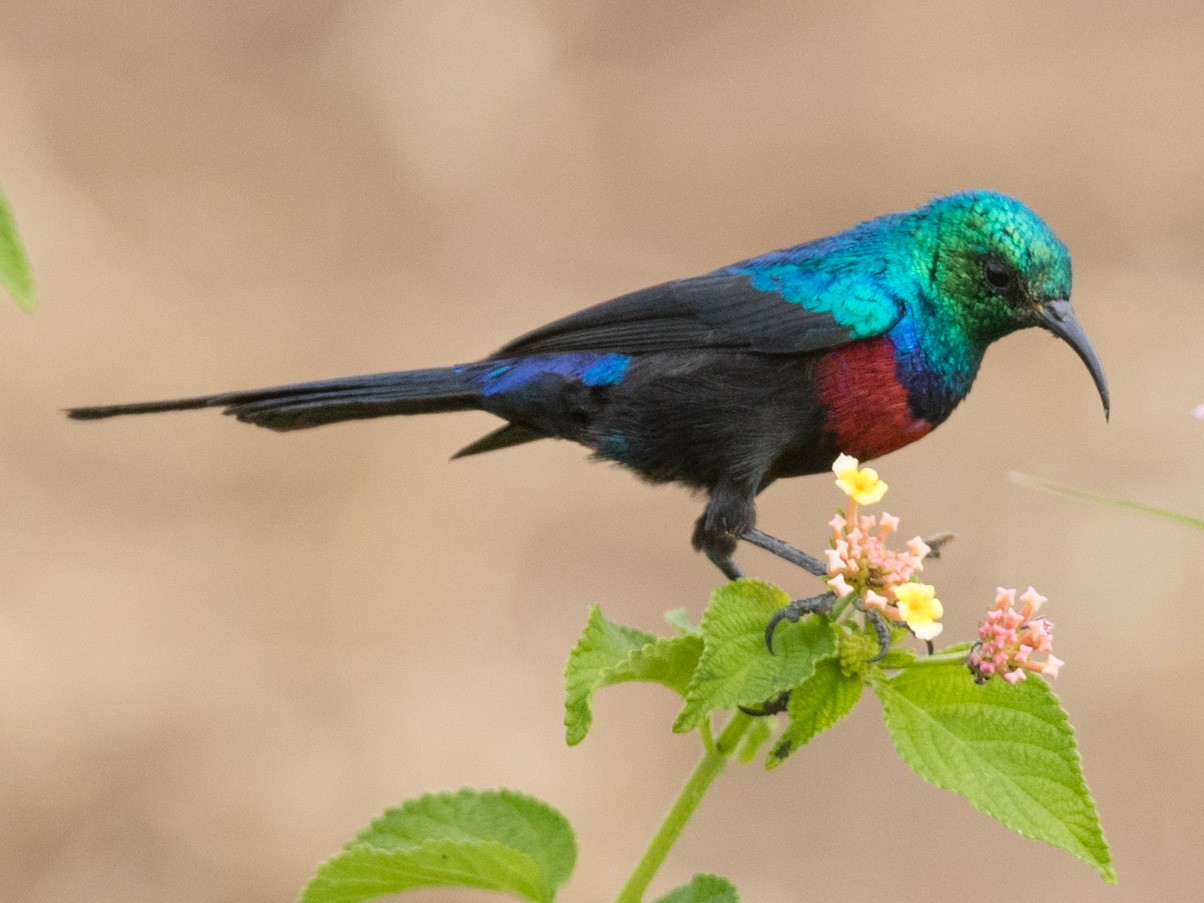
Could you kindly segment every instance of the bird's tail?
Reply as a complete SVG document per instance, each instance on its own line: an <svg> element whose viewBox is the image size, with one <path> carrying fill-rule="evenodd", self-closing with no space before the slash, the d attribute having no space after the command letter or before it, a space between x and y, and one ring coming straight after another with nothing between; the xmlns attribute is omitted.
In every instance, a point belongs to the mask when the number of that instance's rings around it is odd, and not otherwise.
<svg viewBox="0 0 1204 903"><path fill-rule="evenodd" d="M217 407L241 421L280 431L303 429L341 421L399 414L419 414L479 408L480 393L463 367L448 367L327 380L263 389L171 400L68 409L67 413L72 419L89 420L122 415Z"/></svg>

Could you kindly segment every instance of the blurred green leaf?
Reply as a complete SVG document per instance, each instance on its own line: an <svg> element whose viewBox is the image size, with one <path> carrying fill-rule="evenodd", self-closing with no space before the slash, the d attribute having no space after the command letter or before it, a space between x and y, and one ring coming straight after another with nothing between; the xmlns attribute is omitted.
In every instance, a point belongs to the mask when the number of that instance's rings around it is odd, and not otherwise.
<svg viewBox="0 0 1204 903"><path fill-rule="evenodd" d="M1015 482L1025 486L1083 499L1102 504L1143 513L1198 529L1204 530L1204 519L1198 518L1161 508L1106 495L1065 486L1034 476L1013 472L1009 477Z"/></svg>
<svg viewBox="0 0 1204 903"><path fill-rule="evenodd" d="M420 887L461 886L504 892L537 903L550 903L571 872L576 860L576 844L571 827L560 813L534 798L508 791L465 791L427 795L386 812L338 855L322 865L300 898L300 903L355 903Z"/></svg>
<svg viewBox="0 0 1204 903"><path fill-rule="evenodd" d="M28 262L19 238L15 223L2 190L0 190L0 284L12 297L19 307L28 312L33 308L33 292L32 279Z"/></svg>
<svg viewBox="0 0 1204 903"><path fill-rule="evenodd" d="M738 903L739 898L734 886L724 878L712 875L695 875L690 884L681 887L658 899L653 903Z"/></svg>
<svg viewBox="0 0 1204 903"><path fill-rule="evenodd" d="M685 608L677 608L666 612L664 616L666 622L679 634L692 634L701 636L701 628L691 623Z"/></svg>
<svg viewBox="0 0 1204 903"><path fill-rule="evenodd" d="M738 761L746 764L752 761L757 755L760 749L771 737L778 723L777 716L765 716L755 720L742 740L736 755Z"/></svg>

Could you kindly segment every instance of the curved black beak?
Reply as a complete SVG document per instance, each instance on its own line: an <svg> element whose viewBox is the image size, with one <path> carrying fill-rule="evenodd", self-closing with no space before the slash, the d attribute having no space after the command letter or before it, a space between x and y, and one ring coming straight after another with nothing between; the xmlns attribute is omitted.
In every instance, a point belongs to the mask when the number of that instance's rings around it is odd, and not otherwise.
<svg viewBox="0 0 1204 903"><path fill-rule="evenodd" d="M1107 420L1110 412L1110 402L1106 378L1095 350L1083 329L1075 317L1069 299L1057 299L1044 304L1039 310L1039 325L1048 330L1071 346L1089 370L1101 399Z"/></svg>

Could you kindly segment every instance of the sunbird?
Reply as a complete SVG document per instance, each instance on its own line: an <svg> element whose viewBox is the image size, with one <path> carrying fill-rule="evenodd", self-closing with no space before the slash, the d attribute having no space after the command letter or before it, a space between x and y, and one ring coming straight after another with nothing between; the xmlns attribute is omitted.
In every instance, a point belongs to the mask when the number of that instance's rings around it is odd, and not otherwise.
<svg viewBox="0 0 1204 903"><path fill-rule="evenodd" d="M241 421L284 432L354 419L468 410L486 410L507 422L454 455L464 457L548 438L569 439L655 483L676 482L706 493L708 500L691 540L730 580L742 576L733 556L741 538L814 570L815 560L755 527L755 497L777 479L824 472L842 452L864 461L887 454L920 439L942 423L969 392L989 344L1018 329L1039 325L1070 345L1087 366L1108 417L1109 397L1103 366L1071 308L1071 261L1066 247L1034 212L1016 199L990 191L966 191L939 197L915 209L883 215L827 237L768 253L695 277L669 281L606 301L531 331L477 362L171 400L69 409L76 420L219 406Z"/></svg>

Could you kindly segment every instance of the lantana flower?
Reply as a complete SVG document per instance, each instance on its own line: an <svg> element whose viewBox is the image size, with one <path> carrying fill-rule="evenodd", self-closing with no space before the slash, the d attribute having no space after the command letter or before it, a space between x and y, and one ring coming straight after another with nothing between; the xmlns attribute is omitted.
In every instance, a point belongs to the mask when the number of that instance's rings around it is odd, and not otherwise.
<svg viewBox="0 0 1204 903"><path fill-rule="evenodd" d="M923 570L923 561L934 551L917 535L906 543L906 551L889 548L888 539L899 527L899 518L884 512L879 517L859 514L859 505L880 502L888 488L872 468L862 468L857 458L841 453L832 466L836 485L849 497L845 512L838 512L829 523L830 547L825 553L826 582L831 594L840 599L855 601L873 620L880 644L879 659L886 651L891 640L881 618L906 626L914 636L929 643L942 633L943 606L932 585L920 582L916 575ZM983 683L997 674L1012 685L1025 679L1030 670L1055 679L1064 662L1052 654L1052 624L1045 617L1034 617L1046 599L1030 586L1019 598L1022 608L1016 611L1017 591L998 587L994 605L978 628L979 639L965 660L977 683ZM799 612L793 612L789 619L796 620Z"/></svg>
<svg viewBox="0 0 1204 903"><path fill-rule="evenodd" d="M1020 597L1022 611L1015 611L1016 590L998 587L995 603L979 626L979 642L968 658L967 664L978 683L984 683L996 674L1012 684L1025 679L1028 671L1034 671L1055 679L1064 662L1052 654L1052 623L1043 617L1032 618L1046 599L1030 586ZM1045 658L1039 661L1033 658L1034 653L1045 653Z"/></svg>
<svg viewBox="0 0 1204 903"><path fill-rule="evenodd" d="M857 593L867 608L878 611L893 621L905 623L917 637L929 641L941 632L942 607L931 585L912 582L913 576L923 569L923 560L931 550L918 535L908 542L906 551L888 548L888 537L899 527L899 518L885 512L880 516L857 516L857 498L850 493L848 518L838 513L829 523L831 547L825 552L828 588L841 599ZM842 455L851 463L852 470L857 473L856 460ZM883 492L886 485L878 480Z"/></svg>
<svg viewBox="0 0 1204 903"><path fill-rule="evenodd" d="M930 641L941 633L943 626L939 621L943 614L943 606L935 596L935 589L932 585L915 582L907 582L896 587L894 593L900 620L904 622L915 636L921 640Z"/></svg>
<svg viewBox="0 0 1204 903"><path fill-rule="evenodd" d="M920 537L915 537L907 543L907 551L891 549L887 546L888 536L898 528L899 519L885 512L880 520L874 516L860 516L855 524L838 514L829 522L831 547L825 553L829 587L841 598L856 592L868 600L868 593L874 593L895 601L894 588L909 581L915 573L923 569L923 560L930 550Z"/></svg>
<svg viewBox="0 0 1204 903"><path fill-rule="evenodd" d="M873 468L861 468L858 459L846 454L840 454L834 463L832 469L836 477L836 485L852 499L859 504L874 504L882 499L888 488L887 484L881 480Z"/></svg>
<svg viewBox="0 0 1204 903"><path fill-rule="evenodd" d="M891 591L895 604L886 596L868 590L865 597L865 608L879 612L892 621L904 623L917 638L930 642L943 631L943 625L938 621L943 615L943 606L935 596L935 589L932 585L912 581L894 587Z"/></svg>

